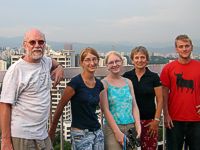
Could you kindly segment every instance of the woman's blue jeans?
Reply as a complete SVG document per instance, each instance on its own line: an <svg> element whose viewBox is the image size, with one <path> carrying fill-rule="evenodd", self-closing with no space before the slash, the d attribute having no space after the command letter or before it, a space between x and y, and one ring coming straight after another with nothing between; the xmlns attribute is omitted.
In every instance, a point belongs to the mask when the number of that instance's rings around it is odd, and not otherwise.
<svg viewBox="0 0 200 150"><path fill-rule="evenodd" d="M104 136L102 130L100 129L96 131L90 131L87 129L83 130L71 130L72 149L73 150L104 150Z"/></svg>

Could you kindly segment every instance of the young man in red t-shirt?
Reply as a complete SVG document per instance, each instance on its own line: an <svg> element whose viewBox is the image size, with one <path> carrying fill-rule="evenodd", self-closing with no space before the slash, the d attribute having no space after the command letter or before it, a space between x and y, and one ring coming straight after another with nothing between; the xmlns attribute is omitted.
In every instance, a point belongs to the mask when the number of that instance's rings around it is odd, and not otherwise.
<svg viewBox="0 0 200 150"><path fill-rule="evenodd" d="M200 141L199 143L200 135L200 62L195 60L191 59L191 54L193 47L191 39L186 35L178 35L175 41L176 52L178 53L178 59L166 65L163 69L160 76L163 86L164 106L163 110L164 110L165 123L167 140L167 146L169 150L182 150L183 144L184 142L188 145L190 150L200 150Z"/></svg>

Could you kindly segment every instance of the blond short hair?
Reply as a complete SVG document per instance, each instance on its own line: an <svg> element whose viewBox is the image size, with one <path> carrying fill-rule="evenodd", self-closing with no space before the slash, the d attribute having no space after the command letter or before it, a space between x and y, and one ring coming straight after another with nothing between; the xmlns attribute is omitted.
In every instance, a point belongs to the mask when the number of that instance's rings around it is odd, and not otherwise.
<svg viewBox="0 0 200 150"><path fill-rule="evenodd" d="M119 53L115 51L110 51L106 54L105 59L105 64L109 63L108 62L108 58L109 60L110 55L116 55L117 56L123 61L122 55Z"/></svg>
<svg viewBox="0 0 200 150"><path fill-rule="evenodd" d="M193 48L192 40L189 38L189 36L185 34L182 35L178 35L175 40L175 47L177 47L177 42L178 40L186 42L189 42Z"/></svg>

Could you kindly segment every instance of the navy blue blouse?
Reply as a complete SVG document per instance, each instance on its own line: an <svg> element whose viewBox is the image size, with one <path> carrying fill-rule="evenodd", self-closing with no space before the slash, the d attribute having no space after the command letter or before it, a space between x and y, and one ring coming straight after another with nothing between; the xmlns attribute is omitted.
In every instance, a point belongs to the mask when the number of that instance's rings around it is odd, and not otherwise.
<svg viewBox="0 0 200 150"><path fill-rule="evenodd" d="M100 92L104 89L103 85L100 80L95 78L96 82L95 86L94 88L90 88L86 86L81 76L81 74L80 74L71 79L71 80L68 84L68 86L70 86L75 90L75 94L71 99L72 119L72 124L71 126L76 128L83 129L89 129L90 131L94 131L100 128L100 124L98 120L98 117L96 113L97 106L99 105L100 97Z"/></svg>

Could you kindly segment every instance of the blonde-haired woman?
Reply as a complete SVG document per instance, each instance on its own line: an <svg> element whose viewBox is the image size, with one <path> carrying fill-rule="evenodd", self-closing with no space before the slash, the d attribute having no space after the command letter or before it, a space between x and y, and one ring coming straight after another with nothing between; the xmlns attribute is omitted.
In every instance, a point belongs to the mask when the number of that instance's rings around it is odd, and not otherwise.
<svg viewBox="0 0 200 150"><path fill-rule="evenodd" d="M97 68L99 60L99 55L95 49L89 47L82 50L80 57L80 64L82 68L82 73L72 78L65 89L62 97L59 103L55 112L52 124L50 128L49 134L52 140L54 135L59 119L63 111L65 105L71 100L72 118L71 131L72 149L75 150L104 150L104 138L102 130L99 128L101 127L96 113L96 109L99 104L101 91L104 89L103 85L99 79L95 78L94 74Z"/></svg>
<svg viewBox="0 0 200 150"><path fill-rule="evenodd" d="M139 115L139 111L135 100L134 92L132 84L130 80L125 78L121 76L121 70L123 65L123 61L122 56L118 53L114 51L111 51L106 54L105 62L109 72L108 74L102 81L104 85L104 91L101 96L101 106L103 113L105 117L104 127L105 147L106 150L121 150L123 146L125 141L124 137L127 132L130 128L135 127L138 135L136 136L138 137L140 136L141 130Z"/></svg>

